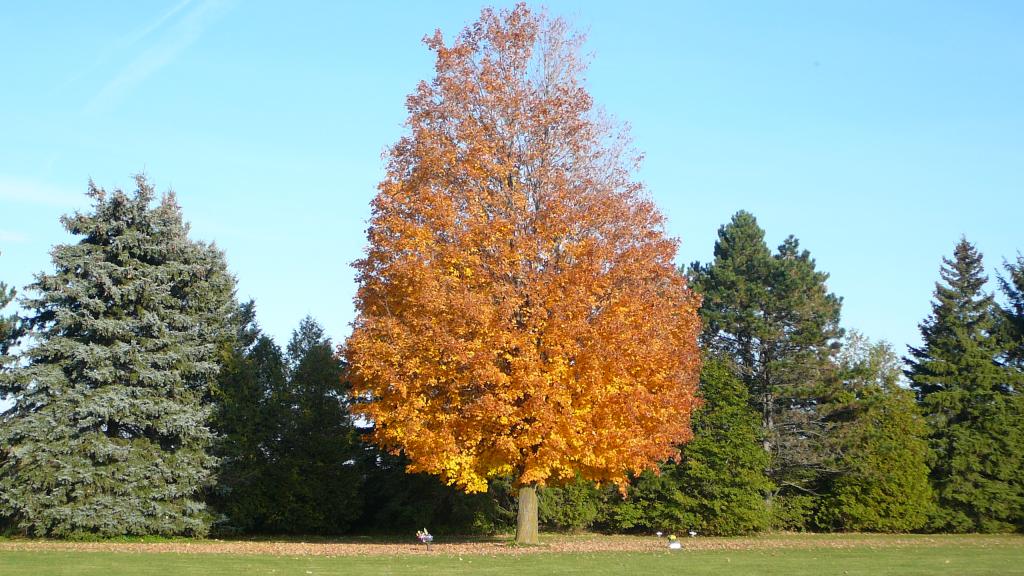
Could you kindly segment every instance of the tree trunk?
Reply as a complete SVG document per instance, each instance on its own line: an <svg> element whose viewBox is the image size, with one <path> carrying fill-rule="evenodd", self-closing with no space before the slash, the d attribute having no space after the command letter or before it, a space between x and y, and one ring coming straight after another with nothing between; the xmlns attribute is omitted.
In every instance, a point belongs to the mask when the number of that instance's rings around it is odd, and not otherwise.
<svg viewBox="0 0 1024 576"><path fill-rule="evenodd" d="M774 448L773 443L776 439L774 435L775 430L774 415L774 397L770 385L766 383L762 403L762 428L763 438L762 442L763 448L769 456L769 465L765 472L767 477L774 481L775 479L775 457L773 453ZM773 508L774 504L774 498L779 487L766 493L765 498L765 504L770 514L774 514ZM765 377L767 379L767 373Z"/></svg>
<svg viewBox="0 0 1024 576"><path fill-rule="evenodd" d="M515 544L520 545L539 545L538 516L538 498L535 484L520 486L518 498L518 511Z"/></svg>

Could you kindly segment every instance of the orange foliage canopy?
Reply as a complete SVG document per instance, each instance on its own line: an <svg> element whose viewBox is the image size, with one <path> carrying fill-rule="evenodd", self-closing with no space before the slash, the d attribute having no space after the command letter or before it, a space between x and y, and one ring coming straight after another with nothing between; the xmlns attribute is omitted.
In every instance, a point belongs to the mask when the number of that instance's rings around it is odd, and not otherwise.
<svg viewBox="0 0 1024 576"><path fill-rule="evenodd" d="M599 116L581 82L583 66L577 56L582 37L568 34L563 21L535 14L522 5L509 12L486 11L448 47L438 32L424 41L437 55L435 80L421 83L407 101L410 133L389 150L388 172L373 203L366 256L354 264L358 271L357 318L345 346L354 392L367 400L355 410L374 423L377 442L410 458L409 471L434 473L467 491L485 491L488 478L512 473L519 485L552 483L582 476L625 486L627 472L638 472L677 454L677 445L691 438L689 422L699 371L697 298L673 265L676 243L663 234L663 218L631 175L640 159L630 156L625 133Z"/></svg>

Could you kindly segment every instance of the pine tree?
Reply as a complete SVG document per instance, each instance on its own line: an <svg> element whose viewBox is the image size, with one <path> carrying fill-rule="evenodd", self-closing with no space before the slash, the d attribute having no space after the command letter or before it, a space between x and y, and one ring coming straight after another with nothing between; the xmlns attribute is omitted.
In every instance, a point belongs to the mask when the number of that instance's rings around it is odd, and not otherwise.
<svg viewBox="0 0 1024 576"><path fill-rule="evenodd" d="M276 496L266 529L277 532L308 533L343 533L361 513L361 470L356 465L359 455L358 441L355 428L347 409L350 398L344 380L344 367L334 353L331 343L318 323L308 317L301 321L287 347L286 362L288 374L287 389L279 398L278 444L274 449L274 460L268 481L274 488Z"/></svg>
<svg viewBox="0 0 1024 576"><path fill-rule="evenodd" d="M221 528L226 532L244 532L326 534L345 532L361 514L363 462L356 432L347 410L349 395L343 380L344 370L322 328L311 318L303 319L284 353L270 338L261 335L253 316L251 303L239 309L240 329L220 376L216 428L222 437L217 448L222 461L215 501L223 515Z"/></svg>
<svg viewBox="0 0 1024 576"><path fill-rule="evenodd" d="M224 339L225 320L233 304L233 278L227 273L223 254L212 246L190 240L174 195L168 194L153 208L153 188L139 175L134 196L119 191L109 194L90 183L94 211L62 218L66 230L82 239L75 244L57 245L52 252L54 273L38 275L29 289L36 295L24 301L32 344L22 353L20 365L0 376L0 392L12 395L17 403L3 415L0 442L4 455L0 471L0 513L12 516L20 531L37 536L160 534L204 535L210 518L200 497L216 460L206 452L210 443L208 393L218 370L216 347Z"/></svg>
<svg viewBox="0 0 1024 576"><path fill-rule="evenodd" d="M899 359L887 343L872 343L856 331L848 335L838 359L841 386L825 407L832 425L828 440L835 458L833 474L817 520L820 527L834 530L888 532L905 532L919 529L925 525L934 507L934 494L929 483L927 427L910 391L899 386L901 367Z"/></svg>
<svg viewBox="0 0 1024 576"><path fill-rule="evenodd" d="M750 213L740 211L719 230L712 264L694 264L688 272L695 290L703 294L705 300L700 311L704 326L701 342L709 355L727 360L749 391L751 402L761 419L763 449L771 456L768 473L776 488L768 497L778 517L791 516L780 523L783 528L801 528L807 517L807 495L814 493L828 458L821 440L825 431L824 416L819 409L820 399L833 379L831 357L843 332L838 325L842 299L827 291L828 274L817 270L815 262L794 237L788 237L773 255L764 240L764 232ZM782 495L788 502L774 501Z"/></svg>
<svg viewBox="0 0 1024 576"><path fill-rule="evenodd" d="M1004 262L1004 267L1009 277L999 276L999 285L1007 301L1006 305L1002 308L1000 318L1000 335L1004 338L1005 361L1020 370L1024 370L1024 255L1018 255L1014 263Z"/></svg>
<svg viewBox="0 0 1024 576"><path fill-rule="evenodd" d="M742 381L733 374L726 362L706 358L701 374L700 393L705 403L695 414L693 421L694 439L684 447L682 461L663 463L660 475L644 474L634 482L625 501L612 503L611 515L613 528L677 531L694 529L703 534L716 535L733 535L757 532L768 528L770 519L764 496L774 487L764 473L769 464L769 454L762 449L760 417L750 406L748 390Z"/></svg>
<svg viewBox="0 0 1024 576"><path fill-rule="evenodd" d="M213 449L220 462L215 489L211 495L211 503L220 515L217 530L226 533L259 531L270 515L274 488L266 485L265 476L271 466L270 453L277 436L276 427L279 419L268 413L270 398L281 395L285 388L286 368L281 350L271 339L263 335L255 320L255 304L250 301L239 306L233 315L232 322L236 330L235 337L222 347L221 369L214 398L216 408L212 425L218 437Z"/></svg>
<svg viewBox="0 0 1024 576"><path fill-rule="evenodd" d="M936 284L931 314L920 326L923 342L921 347L911 347L907 372L931 427L930 442L933 458L931 479L938 496L940 509L934 521L934 528L959 532L991 532L1011 530L1024 514L1024 405L1020 391L1024 389L1020 372L1001 362L1004 352L995 333L997 319L992 295L983 291L986 281L981 254L964 238L955 247L953 260L944 257L940 282Z"/></svg>
<svg viewBox="0 0 1024 576"><path fill-rule="evenodd" d="M1024 256L1018 254L1015 263L1004 262L1004 267L1009 277L998 276L1000 287L1006 299L1006 305L1002 308L999 316L1000 334L1003 343L1001 347L1002 357L1001 359L1016 376L1006 391L1015 394L1018 413L1024 413L1024 407L1020 407L1024 399L1024 384L1021 383L1024 378ZM1019 531L1024 531L1024 506L1015 521ZM1024 484L1024 472L1014 481L1019 485Z"/></svg>
<svg viewBox="0 0 1024 576"><path fill-rule="evenodd" d="M769 528L769 513L764 498L774 487L764 472L770 465L769 456L759 444L763 434L757 413L749 407L748 392L742 381L734 376L725 362L709 360L702 371L700 393L705 402L694 420L694 439L685 449L679 471L683 507L693 519L686 524L704 534L732 535L756 532Z"/></svg>
<svg viewBox="0 0 1024 576"><path fill-rule="evenodd" d="M14 299L16 295L16 290L0 280L0 370L4 367L9 359L7 355L10 348L14 344L17 339L19 331L19 321L17 314L6 315L2 314L2 310L8 306Z"/></svg>
<svg viewBox="0 0 1024 576"><path fill-rule="evenodd" d="M16 344L19 331L19 320L16 314L5 315L1 312L14 300L16 293L15 288L9 288L7 284L0 281L0 373L13 360L8 354L9 349ZM0 510L0 533L6 532L8 521ZM0 448L0 469L2 469L5 456L4 451ZM7 397L0 391L0 403L4 402ZM2 425L2 419L0 419L0 425Z"/></svg>
<svg viewBox="0 0 1024 576"><path fill-rule="evenodd" d="M224 454L227 460L220 479L220 491L225 494L223 503L224 527L230 531L257 532L269 532L280 531L279 510L282 482L278 476L278 468L282 453L286 452L284 431L290 424L292 415L287 380L287 368L283 352L269 336L260 335L245 356L242 372L230 395L231 403L225 402Z"/></svg>

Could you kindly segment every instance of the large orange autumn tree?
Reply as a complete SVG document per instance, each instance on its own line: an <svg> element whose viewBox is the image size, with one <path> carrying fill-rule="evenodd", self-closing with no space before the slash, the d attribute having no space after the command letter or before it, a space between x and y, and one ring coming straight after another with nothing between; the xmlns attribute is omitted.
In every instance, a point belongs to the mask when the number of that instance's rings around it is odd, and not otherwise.
<svg viewBox="0 0 1024 576"><path fill-rule="evenodd" d="M625 485L627 477L677 454L677 446L691 437L689 426L699 369L697 309L699 302L673 264L677 244L663 234L664 219L632 176L639 158L630 153L624 132L600 116L582 85L581 36L571 34L564 23L519 5L509 12L487 10L449 46L438 32L424 41L436 54L436 78L420 84L407 101L409 133L390 149L387 175L373 201L366 256L354 264L358 271L357 320L345 346L354 392L367 400L356 411L375 424L375 439L385 447L408 455L410 472L429 472L469 492L485 490L489 478L512 474L519 489L518 542L536 542L536 485L582 477Z"/></svg>

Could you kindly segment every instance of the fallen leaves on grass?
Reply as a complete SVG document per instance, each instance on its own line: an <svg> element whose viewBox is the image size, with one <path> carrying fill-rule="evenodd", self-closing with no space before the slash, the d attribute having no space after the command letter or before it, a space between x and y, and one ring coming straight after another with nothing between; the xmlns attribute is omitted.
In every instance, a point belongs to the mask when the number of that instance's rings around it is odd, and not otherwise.
<svg viewBox="0 0 1024 576"><path fill-rule="evenodd" d="M397 556L416 555L465 556L509 554L624 552L669 552L664 540L651 536L609 536L588 534L584 535L546 535L541 546L519 547L509 544L507 540L474 540L435 543L429 548L417 543L342 541L306 542L254 540L209 540L154 542L76 542L48 540L0 540L0 550L51 551L87 551L133 553L219 554L293 556ZM822 535L808 534L787 534L734 538L704 537L684 540L683 551L712 550L782 550L917 547L940 547L960 544L965 536L948 536L841 534ZM1024 546L1024 538L1017 536L969 536L972 545L991 546Z"/></svg>

